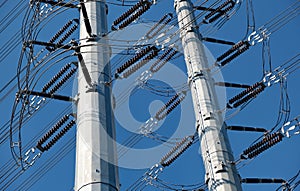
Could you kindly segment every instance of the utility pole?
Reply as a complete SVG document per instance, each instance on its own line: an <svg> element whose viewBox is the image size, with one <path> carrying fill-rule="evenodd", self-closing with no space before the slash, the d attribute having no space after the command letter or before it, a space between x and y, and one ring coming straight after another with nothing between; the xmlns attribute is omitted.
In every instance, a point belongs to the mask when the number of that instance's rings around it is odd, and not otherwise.
<svg viewBox="0 0 300 191"><path fill-rule="evenodd" d="M201 41L201 36L198 30L193 10L193 6L191 0L175 0L175 4L174 4L178 18L179 26L181 31L180 36L182 43L188 73L189 83L191 90L195 115L197 122L196 124L200 142L202 156L204 163L206 173L204 177L210 191L240 191L242 190L239 176L234 164L230 163L234 160L228 139L226 130L220 112L212 77L208 66L208 62L205 53L204 47Z"/></svg>
<svg viewBox="0 0 300 191"><path fill-rule="evenodd" d="M110 49L108 45L108 40L104 36L107 32L107 9L105 0L86 0L80 2L81 6L80 17L80 35L81 43L76 52L80 62L80 66L78 76L78 92L77 115L76 154L75 191L115 191L119 190L119 186L115 136L115 131L114 120L111 105L111 88L108 82L110 81Z"/></svg>

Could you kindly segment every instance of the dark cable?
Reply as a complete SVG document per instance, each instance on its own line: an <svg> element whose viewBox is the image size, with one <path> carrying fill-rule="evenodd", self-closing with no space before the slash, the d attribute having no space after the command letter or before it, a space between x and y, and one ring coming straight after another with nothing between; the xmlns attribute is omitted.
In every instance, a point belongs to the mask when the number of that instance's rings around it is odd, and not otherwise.
<svg viewBox="0 0 300 191"><path fill-rule="evenodd" d="M87 33L88 33L91 38L92 36L92 30L90 22L88 16L87 11L85 5L83 1L80 1L80 4L81 8L84 21Z"/></svg>

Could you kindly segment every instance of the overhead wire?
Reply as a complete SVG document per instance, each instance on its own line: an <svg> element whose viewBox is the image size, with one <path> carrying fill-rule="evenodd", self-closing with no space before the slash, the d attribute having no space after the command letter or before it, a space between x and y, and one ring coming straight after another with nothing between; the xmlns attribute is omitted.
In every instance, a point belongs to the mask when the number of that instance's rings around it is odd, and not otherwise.
<svg viewBox="0 0 300 191"><path fill-rule="evenodd" d="M20 115L21 117L19 119L19 128L20 128L22 124L23 114L24 116L23 112L24 114L24 108L23 110L24 106L23 108L22 106ZM28 85L27 86L26 84L28 84L28 78L29 77L27 77L27 80L26 77L24 81L25 83L25 88L25 89L29 89ZM20 80L18 80L19 88L19 90L21 86L20 85ZM27 38L30 38L31 34L30 36L31 31L29 34L29 37L27 34ZM30 71L30 68L29 70L27 68L27 74L26 76L28 76L28 72L29 71ZM19 141L20 139L20 129L19 131ZM21 155L21 150L20 151L20 157ZM35 16L32 17L35 18ZM30 65L30 60L29 63ZM12 129L11 132L12 134ZM26 67L28 68L30 67ZM21 149L21 147L19 148ZM20 64L19 65L20 67ZM29 106L28 107L29 109Z"/></svg>
<svg viewBox="0 0 300 191"><path fill-rule="evenodd" d="M26 0L21 0L2 18L1 17L0 26L0 34L5 30L6 30L8 26L12 24L16 19L17 17L21 16L21 12L25 11L27 6L27 4L25 4ZM5 1L0 7L4 5Z"/></svg>
<svg viewBox="0 0 300 191"><path fill-rule="evenodd" d="M8 1L9 0L5 0L0 4L0 8L2 8Z"/></svg>
<svg viewBox="0 0 300 191"><path fill-rule="evenodd" d="M12 84L17 77L17 75L15 76L7 83L3 86L0 92L0 93L2 92L7 88L8 88L10 84ZM2 96L1 101L2 101L6 98L7 98L8 95L12 92L15 87L14 86L10 88L6 94ZM25 71L26 66L24 66L21 70L20 68L20 72L21 74L24 70ZM15 44L17 44L16 42ZM11 52L10 50L9 52Z"/></svg>
<svg viewBox="0 0 300 191"><path fill-rule="evenodd" d="M17 180L17 176L16 174L17 170L21 168L20 166L16 165L12 158L11 159L7 161L6 164L1 167L0 181L1 183L0 185L9 182L13 183L13 181ZM27 150L33 147L38 138L42 136L52 125L53 123L59 119L61 115L71 110L71 106L67 106L51 121L40 130L38 131L40 132L33 137L32 138L24 147L24 150ZM24 169L21 169L19 172L24 171ZM9 180L7 179L10 178Z"/></svg>
<svg viewBox="0 0 300 191"><path fill-rule="evenodd" d="M117 63L120 63L119 59ZM183 85L186 86L187 86L187 84ZM153 90L153 89L151 90L156 91L158 90ZM146 87L146 86L145 85L145 87ZM125 95L125 97L126 97L126 96Z"/></svg>

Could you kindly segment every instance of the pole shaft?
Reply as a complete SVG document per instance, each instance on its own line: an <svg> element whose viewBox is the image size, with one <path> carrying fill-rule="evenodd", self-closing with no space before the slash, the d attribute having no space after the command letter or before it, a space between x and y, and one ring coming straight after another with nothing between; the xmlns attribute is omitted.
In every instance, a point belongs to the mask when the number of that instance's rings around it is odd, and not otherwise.
<svg viewBox="0 0 300 191"><path fill-rule="evenodd" d="M202 157L203 159L206 173L204 177L210 191L240 191L242 190L239 176L235 167L230 161L233 161L233 157L222 116L219 111L219 106L210 71L208 69L208 62L205 54L205 50L201 40L201 37L197 27L193 10L193 6L190 0L175 0L175 7L181 32L180 37L181 37L188 74L196 120L197 120L197 128L199 136Z"/></svg>
<svg viewBox="0 0 300 191"><path fill-rule="evenodd" d="M89 73L93 85L88 83L81 66L79 67L78 80L77 126L76 143L76 161L75 184L75 190L86 191L115 191L119 189L117 162L115 139L115 128L111 105L111 87L104 83L110 81L110 50L107 39L100 34L107 33L107 20L105 0L99 1L94 1L87 0L84 3L91 26L93 35L97 35L102 38L95 40L81 40L80 43L81 46L80 51L82 55L86 69ZM80 39L88 39L89 35L86 29L84 19L81 10L80 21Z"/></svg>

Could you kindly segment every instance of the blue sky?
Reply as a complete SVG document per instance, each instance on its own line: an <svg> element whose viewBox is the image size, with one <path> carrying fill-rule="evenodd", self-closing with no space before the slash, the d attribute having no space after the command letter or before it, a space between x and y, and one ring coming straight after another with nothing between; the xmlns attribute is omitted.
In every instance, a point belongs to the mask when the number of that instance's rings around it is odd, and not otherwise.
<svg viewBox="0 0 300 191"><path fill-rule="evenodd" d="M75 153L73 140L77 129L75 127L52 148L48 151L43 153L40 159L30 168L23 173L7 190L72 190L74 182ZM240 177L282 178L287 180L295 175L299 169L300 154L297 147L300 143L299 135L288 138L284 138L282 142L268 150L251 161L243 161L244 166L239 169ZM21 27L28 1L19 1L8 2L4 0L0 3L0 28L1 58L0 63L1 71L0 89L16 74L18 62L21 50L21 43L15 35ZM268 88L248 105L245 109L225 122L229 125L239 125L259 127L270 129L275 125L279 110L280 90L279 83ZM262 79L262 44L258 44L247 51L221 70L224 81L251 85ZM195 144L170 166L158 177L166 182L177 184L195 184L204 182L204 171L199 152L199 142ZM30 120L22 126L22 140L23 146L32 141L31 146L41 137L40 133L50 128L62 115L72 112L70 103L52 100L38 112L32 116ZM298 16L281 29L270 35L270 42L271 62L274 69L299 53L299 18ZM159 96L142 89L125 101L129 106L132 117L141 124L145 123L170 97ZM177 108L163 121L157 132L170 137L175 131L171 127L183 129L180 136L189 135L194 131L194 116L189 92L181 106ZM239 10L221 29L207 37L217 38L237 42L246 36L246 1L244 0ZM275 0L271 2L265 1L253 1L256 30L296 1L292 0L281 1ZM39 26L40 31L37 36L37 40L47 41L70 19L78 18L77 9L63 11L54 17L49 16L49 22ZM133 25L148 27L166 13L173 12L173 2L169 0L158 0L158 4L152 6L150 10L145 14ZM235 158L238 159L242 151L261 135L260 133L235 132L229 131L228 133ZM300 114L299 87L299 70L288 76L288 94L291 106L290 119ZM0 93L1 132L7 131L6 122L10 119L16 88L6 95L9 88ZM38 73L37 91L45 83L67 62L76 61L76 57L71 57L59 62L59 56L51 60L44 68L50 68L44 73ZM146 169L137 169L119 168L121 190L125 190L148 170ZM0 144L1 189L11 177L5 170L6 162L12 158L8 140ZM184 74L186 70L182 56L171 61L177 69L182 71L183 76L178 80L177 74L172 74L172 70L164 69L154 79L161 79L166 76L173 82L179 80L175 83L185 83ZM122 13L129 8L112 4L120 2L110 0L108 4L109 9L108 22L109 26ZM136 129L139 127L124 127L117 115L116 124L117 136L120 143L129 136L128 128ZM230 46L204 42L214 58L228 50ZM247 191L254 190L275 190L279 185L275 184L257 185L246 185L242 188ZM232 88L219 88L220 91L226 91L227 100L243 90ZM145 138L135 148L147 148L157 145L157 143ZM73 84L72 80L58 93L64 95L72 95ZM114 54L111 63L115 67L119 66L118 60L125 60L131 57ZM152 154L151 161L159 162L160 157ZM8 172L16 173L20 168L10 162L15 171ZM147 186L145 190L155 190L154 186ZM206 26L200 25L200 32L204 31ZM71 37L78 39L78 31ZM161 85L173 87L164 81ZM118 32L115 36L111 35L112 40L116 40ZM140 163L138 156L133 163ZM35 46L35 51L39 51L41 47ZM18 45L13 49L9 49L13 44ZM16 85L16 79L10 86ZM63 150L69 143L69 149ZM117 81L115 86L122 82ZM121 163L127 162L124 158ZM131 38L137 38L133 34ZM53 161L54 167L50 167ZM39 173L44 175L39 177ZM6 57L5 52L9 53Z"/></svg>

